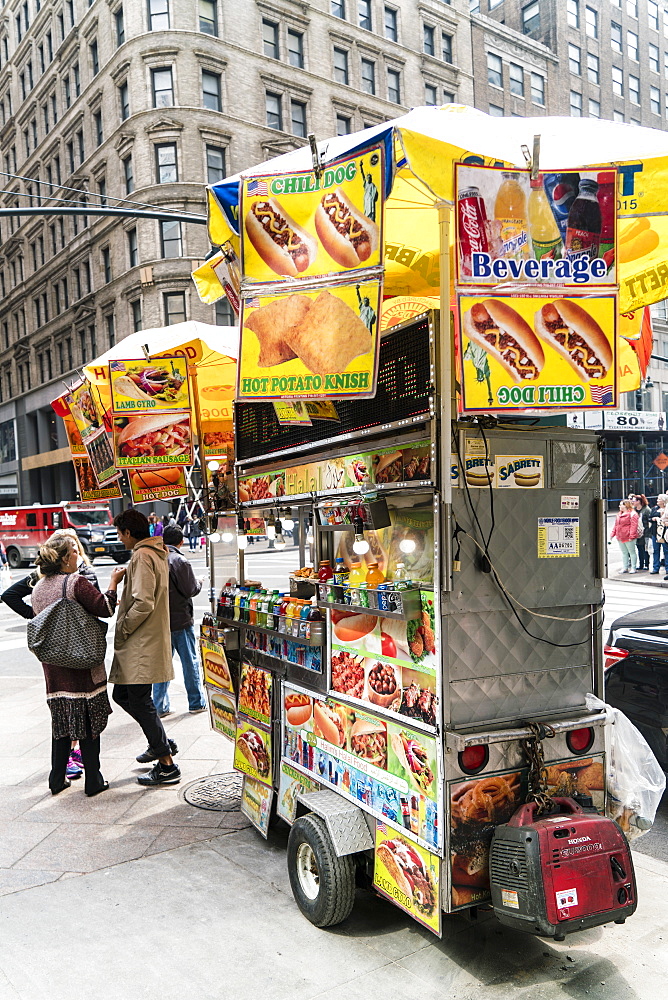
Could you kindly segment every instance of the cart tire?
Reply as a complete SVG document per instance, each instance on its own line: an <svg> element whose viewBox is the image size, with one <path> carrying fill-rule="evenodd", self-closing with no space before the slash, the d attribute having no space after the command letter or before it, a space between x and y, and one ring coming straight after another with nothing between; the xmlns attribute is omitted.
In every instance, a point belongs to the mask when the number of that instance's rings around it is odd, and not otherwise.
<svg viewBox="0 0 668 1000"><path fill-rule="evenodd" d="M306 918L319 928L337 925L348 917L354 905L355 893L355 868L352 856L338 857L335 852L324 820L312 813L298 818L292 826L288 841L287 852L288 873L295 901Z"/></svg>
<svg viewBox="0 0 668 1000"><path fill-rule="evenodd" d="M112 554L112 558L115 563L120 564L124 564L128 562L131 556L130 550L125 552L116 554Z"/></svg>
<svg viewBox="0 0 668 1000"><path fill-rule="evenodd" d="M11 569L15 569L19 568L24 564L19 550L11 546L6 552L8 563Z"/></svg>

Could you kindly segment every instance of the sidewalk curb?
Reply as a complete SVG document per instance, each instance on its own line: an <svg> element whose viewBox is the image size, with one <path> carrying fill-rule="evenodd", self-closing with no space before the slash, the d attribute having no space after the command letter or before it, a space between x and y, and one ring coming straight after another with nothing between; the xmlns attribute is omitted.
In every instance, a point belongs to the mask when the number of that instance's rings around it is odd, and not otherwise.
<svg viewBox="0 0 668 1000"><path fill-rule="evenodd" d="M638 851L633 851L632 854L635 869L641 869L662 878L668 879L668 863Z"/></svg>

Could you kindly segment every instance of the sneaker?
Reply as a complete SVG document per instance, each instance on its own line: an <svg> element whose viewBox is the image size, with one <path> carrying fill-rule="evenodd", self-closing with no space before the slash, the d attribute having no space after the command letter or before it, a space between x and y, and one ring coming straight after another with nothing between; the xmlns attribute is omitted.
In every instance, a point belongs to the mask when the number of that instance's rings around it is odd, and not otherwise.
<svg viewBox="0 0 668 1000"><path fill-rule="evenodd" d="M82 758L80 749L78 747L72 750L70 754L70 764L75 764L84 770L84 766Z"/></svg>
<svg viewBox="0 0 668 1000"><path fill-rule="evenodd" d="M157 713L160 718L164 718L174 713L171 709L167 709L167 710L160 712Z"/></svg>
<svg viewBox="0 0 668 1000"><path fill-rule="evenodd" d="M631 569L627 572L629 572L629 574L635 574L637 570Z"/></svg>
<svg viewBox="0 0 668 1000"><path fill-rule="evenodd" d="M627 569L623 569L621 572L621 574L626 574L630 571Z"/></svg>
<svg viewBox="0 0 668 1000"><path fill-rule="evenodd" d="M136 757L136 761L143 764L152 762L158 760L160 755L154 752L150 745L145 752ZM168 741L170 750L172 756L178 753L178 747L174 740L169 739Z"/></svg>
<svg viewBox="0 0 668 1000"><path fill-rule="evenodd" d="M156 787L159 785L166 785L179 783L181 779L181 773L178 765L171 765L171 767L167 767L157 762L147 775L138 777L137 781L141 785L148 787Z"/></svg>
<svg viewBox="0 0 668 1000"><path fill-rule="evenodd" d="M189 710L189 714L200 714L208 711L208 710L207 706L203 706L198 708Z"/></svg>

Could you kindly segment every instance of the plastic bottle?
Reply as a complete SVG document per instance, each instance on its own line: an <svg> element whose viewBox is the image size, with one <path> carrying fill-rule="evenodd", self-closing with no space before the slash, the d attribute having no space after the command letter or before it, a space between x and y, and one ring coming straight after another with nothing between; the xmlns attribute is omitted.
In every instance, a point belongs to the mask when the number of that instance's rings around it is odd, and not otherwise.
<svg viewBox="0 0 668 1000"><path fill-rule="evenodd" d="M335 572L333 571L329 560L321 560L319 564L318 578L319 582L325 584L332 580Z"/></svg>
<svg viewBox="0 0 668 1000"><path fill-rule="evenodd" d="M348 582L349 572L345 565L345 561L340 557L338 557L335 562L334 575L334 584L345 586Z"/></svg>
<svg viewBox="0 0 668 1000"><path fill-rule="evenodd" d="M309 610L308 619L311 622L322 622L323 618L320 608L317 605L317 599L314 595L310 601L311 606Z"/></svg>
<svg viewBox="0 0 668 1000"><path fill-rule="evenodd" d="M294 627L295 619L298 618L300 602L296 598L292 598L286 610L286 626L285 630L287 635L294 635Z"/></svg>
<svg viewBox="0 0 668 1000"><path fill-rule="evenodd" d="M309 638L310 634L310 628L309 617L311 609L310 602L302 602L302 607L300 608L299 623L299 634L301 638Z"/></svg>
<svg viewBox="0 0 668 1000"><path fill-rule="evenodd" d="M365 582L369 588L376 588L385 581L385 576L379 567L377 562L369 562L365 580Z"/></svg>
<svg viewBox="0 0 668 1000"><path fill-rule="evenodd" d="M258 624L257 613L257 607L259 596L258 591L253 591L249 598L249 612L248 619L250 624Z"/></svg>
<svg viewBox="0 0 668 1000"><path fill-rule="evenodd" d="M395 569L393 576L393 582L402 582L407 580L407 575L404 564L400 562L396 564Z"/></svg>
<svg viewBox="0 0 668 1000"><path fill-rule="evenodd" d="M287 625L287 612L290 602L290 598L288 594L285 594L278 608L278 631L285 634Z"/></svg>
<svg viewBox="0 0 668 1000"><path fill-rule="evenodd" d="M361 583L366 581L366 571L360 562L353 562L351 565L348 581L349 587L357 587Z"/></svg>
<svg viewBox="0 0 668 1000"><path fill-rule="evenodd" d="M494 218L500 225L501 250L498 256L502 258L520 260L529 257L529 236L528 232L526 198L518 179L516 171L503 172L503 179L496 196L494 208Z"/></svg>
<svg viewBox="0 0 668 1000"><path fill-rule="evenodd" d="M599 256L603 257L609 251L613 249L614 245L616 202L615 184L616 176L614 172L605 171L597 174L598 189L597 198L601 212L601 228L599 250Z"/></svg>
<svg viewBox="0 0 668 1000"><path fill-rule="evenodd" d="M268 592L263 589L260 593L257 607L258 609L258 625L264 628L268 627L267 622L268 600Z"/></svg>
<svg viewBox="0 0 668 1000"><path fill-rule="evenodd" d="M241 620L241 588L237 586L234 598L234 603L233 620L240 622Z"/></svg>
<svg viewBox="0 0 668 1000"><path fill-rule="evenodd" d="M602 223L601 210L597 197L598 185L596 181L583 177L580 182L578 195L571 207L568 218L565 249L565 256L570 259L588 258L592 260L599 256Z"/></svg>
<svg viewBox="0 0 668 1000"><path fill-rule="evenodd" d="M278 632L279 626L279 610L283 599L278 590L274 590L272 593L272 597L270 603L270 612L271 624L268 626Z"/></svg>
<svg viewBox="0 0 668 1000"><path fill-rule="evenodd" d="M547 198L543 185L543 178L540 173L536 178L530 181L531 189L528 204L528 214L533 256L537 261L544 257L554 259L561 257L562 243L560 232Z"/></svg>

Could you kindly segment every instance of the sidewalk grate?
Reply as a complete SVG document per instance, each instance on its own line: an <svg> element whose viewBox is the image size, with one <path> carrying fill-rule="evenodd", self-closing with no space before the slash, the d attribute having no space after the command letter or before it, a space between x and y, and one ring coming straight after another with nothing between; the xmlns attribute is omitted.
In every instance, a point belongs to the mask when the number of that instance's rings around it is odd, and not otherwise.
<svg viewBox="0 0 668 1000"><path fill-rule="evenodd" d="M243 780L243 775L237 772L230 772L216 775L210 775L194 780L182 789L181 794L184 800L189 804L198 808L221 812L236 811L240 809Z"/></svg>

